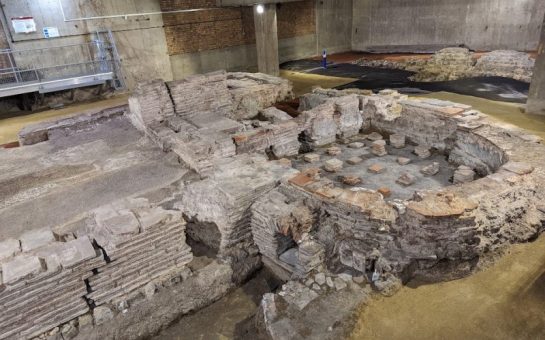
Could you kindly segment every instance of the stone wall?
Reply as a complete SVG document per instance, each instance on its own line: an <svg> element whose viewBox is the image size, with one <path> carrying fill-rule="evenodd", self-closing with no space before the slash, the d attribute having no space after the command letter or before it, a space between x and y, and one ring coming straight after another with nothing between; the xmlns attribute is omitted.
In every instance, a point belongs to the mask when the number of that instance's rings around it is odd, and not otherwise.
<svg viewBox="0 0 545 340"><path fill-rule="evenodd" d="M180 275L192 258L191 250L185 242L185 223L178 212L154 206L145 199L127 199L91 211L76 222L54 228L34 230L21 235L19 239L10 239L0 242L0 262L1 266L0 297L3 308L1 339L32 338L65 323L91 313L94 317L94 323L100 325L113 315L112 310L128 308L128 303L146 295L144 287L161 282L172 276ZM93 323L93 317L90 317L90 327Z"/></svg>
<svg viewBox="0 0 545 340"><path fill-rule="evenodd" d="M412 80L428 82L431 81L446 81L474 77L493 76L511 78L529 83L532 78L535 60L526 53L509 50L498 50L482 54L472 53L466 48L460 48L455 47L442 49L432 55L430 59L426 59L417 57L409 57L403 61L373 60L363 58L355 62L357 65L383 68L402 69L417 73L411 77Z"/></svg>

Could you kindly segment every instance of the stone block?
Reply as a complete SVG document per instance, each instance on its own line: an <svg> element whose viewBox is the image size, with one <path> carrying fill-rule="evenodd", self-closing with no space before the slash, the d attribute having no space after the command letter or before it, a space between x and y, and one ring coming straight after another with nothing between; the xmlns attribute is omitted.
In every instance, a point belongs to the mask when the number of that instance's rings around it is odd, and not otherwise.
<svg viewBox="0 0 545 340"><path fill-rule="evenodd" d="M303 158L305 162L311 163L318 162L320 160L320 156L319 154L311 153L309 154L305 154Z"/></svg>
<svg viewBox="0 0 545 340"><path fill-rule="evenodd" d="M114 314L111 309L105 306L98 306L93 310L93 314L95 325L99 326L107 322L112 319L113 319L114 315Z"/></svg>
<svg viewBox="0 0 545 340"><path fill-rule="evenodd" d="M65 268L72 267L85 261L96 257L97 253L88 237L86 236L65 243L59 248L58 255L59 261L61 265Z"/></svg>
<svg viewBox="0 0 545 340"><path fill-rule="evenodd" d="M378 141L374 141L371 146L371 152L375 155L380 157L383 156L387 155L387 152L385 147L386 143L384 140L376 140Z"/></svg>
<svg viewBox="0 0 545 340"><path fill-rule="evenodd" d="M435 175L439 172L440 168L440 166L438 162L433 162L433 163L422 168L420 170L421 173L427 176L431 176Z"/></svg>
<svg viewBox="0 0 545 340"><path fill-rule="evenodd" d="M379 164L374 164L368 167L368 172L376 174L379 174L385 172L386 170L384 166Z"/></svg>
<svg viewBox="0 0 545 340"><path fill-rule="evenodd" d="M367 136L367 139L372 141L376 141L384 139L382 138L384 137L380 134L376 132L373 132Z"/></svg>
<svg viewBox="0 0 545 340"><path fill-rule="evenodd" d="M21 243L22 251L25 252L44 246L50 243L55 241L54 235L52 231L47 228L43 228L45 229L34 230L23 234L20 238Z"/></svg>
<svg viewBox="0 0 545 340"><path fill-rule="evenodd" d="M358 184L362 183L362 179L358 176L352 175L345 175L347 176L343 176L342 179L343 184L347 185L354 186Z"/></svg>
<svg viewBox="0 0 545 340"><path fill-rule="evenodd" d="M319 285L324 285L326 281L326 277L324 273L323 272L319 272L321 273L316 274L314 278L315 282Z"/></svg>
<svg viewBox="0 0 545 340"><path fill-rule="evenodd" d="M513 173L515 173L519 175L523 175L528 174L534 171L534 167L529 164L522 162L509 162L505 164L502 168Z"/></svg>
<svg viewBox="0 0 545 340"><path fill-rule="evenodd" d="M261 114L267 119L273 123L276 123L292 119L290 115L283 111L278 109L275 107L269 107L269 108L262 110Z"/></svg>
<svg viewBox="0 0 545 340"><path fill-rule="evenodd" d="M397 183L404 186L409 186L415 183L416 182L416 178L415 176L408 173L405 173L397 179L396 182Z"/></svg>
<svg viewBox="0 0 545 340"><path fill-rule="evenodd" d="M139 233L140 227L139 222L135 215L131 211L126 211L121 214L109 218L105 220L97 220L97 223L101 226L105 228L109 231L114 235L134 235Z"/></svg>
<svg viewBox="0 0 545 340"><path fill-rule="evenodd" d="M349 148L359 149L364 147L365 145L364 143L360 142L353 142L349 144L348 145Z"/></svg>
<svg viewBox="0 0 545 340"><path fill-rule="evenodd" d="M453 183L456 184L465 183L473 181L475 177L475 172L470 168L466 166L462 165L457 168L457 169L454 173L453 179Z"/></svg>
<svg viewBox="0 0 545 340"><path fill-rule="evenodd" d="M15 283L23 279L31 277L42 273L45 269L42 264L40 260L37 256L33 256L21 255L9 261L3 263L2 265L3 283L9 285Z"/></svg>
<svg viewBox="0 0 545 340"><path fill-rule="evenodd" d="M359 164L363 162L363 159L359 157L352 157L345 161L350 165L355 165Z"/></svg>
<svg viewBox="0 0 545 340"><path fill-rule="evenodd" d="M0 243L0 261L11 258L12 257L21 252L21 249L19 240L12 239L8 239L1 242Z"/></svg>
<svg viewBox="0 0 545 340"><path fill-rule="evenodd" d="M382 187L377 190L377 191L383 195L383 197L387 198L387 197L391 196L391 190L389 188L385 187Z"/></svg>
<svg viewBox="0 0 545 340"><path fill-rule="evenodd" d="M335 289L338 291L345 289L347 287L347 283L343 280L340 278L338 277L334 279L334 280Z"/></svg>
<svg viewBox="0 0 545 340"><path fill-rule="evenodd" d="M397 159L397 163L401 165L406 165L410 163L411 161L411 159L403 157L398 157Z"/></svg>
<svg viewBox="0 0 545 340"><path fill-rule="evenodd" d="M342 169L343 167L343 162L340 160L335 158L330 160L329 160L324 163L324 170L328 171L329 172L336 172Z"/></svg>
<svg viewBox="0 0 545 340"><path fill-rule="evenodd" d="M421 159L426 159L430 157L431 155L430 148L426 146L420 145L416 147L415 148L414 153Z"/></svg>
<svg viewBox="0 0 545 340"><path fill-rule="evenodd" d="M326 149L327 154L328 154L332 156L336 156L342 153L342 149L339 147L330 147Z"/></svg>
<svg viewBox="0 0 545 340"><path fill-rule="evenodd" d="M390 136L390 145L395 148L400 149L405 147L406 139L405 135L397 134L393 134L391 135Z"/></svg>

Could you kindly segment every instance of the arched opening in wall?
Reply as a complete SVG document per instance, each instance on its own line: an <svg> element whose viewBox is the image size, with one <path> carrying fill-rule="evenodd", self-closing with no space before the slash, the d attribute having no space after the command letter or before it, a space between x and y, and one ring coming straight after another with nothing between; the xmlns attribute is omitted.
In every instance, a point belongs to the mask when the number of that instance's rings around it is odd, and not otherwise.
<svg viewBox="0 0 545 340"><path fill-rule="evenodd" d="M190 219L187 223L186 228L186 241L192 250L194 258L190 265L192 270L197 270L206 266L212 262L217 256L220 248L221 234L216 224L215 223L205 222Z"/></svg>
<svg viewBox="0 0 545 340"><path fill-rule="evenodd" d="M291 236L291 235L286 236L286 235L279 233L278 232L275 236L277 247L276 253L278 257L279 265L291 273L295 271L298 266L300 266L299 259L299 248L297 244Z"/></svg>

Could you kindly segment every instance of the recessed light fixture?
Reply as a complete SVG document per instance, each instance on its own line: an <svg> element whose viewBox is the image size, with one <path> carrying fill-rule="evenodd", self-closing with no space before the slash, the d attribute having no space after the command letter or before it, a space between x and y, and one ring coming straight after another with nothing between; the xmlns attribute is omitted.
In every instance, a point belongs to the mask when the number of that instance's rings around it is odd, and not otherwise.
<svg viewBox="0 0 545 340"><path fill-rule="evenodd" d="M263 14L264 12L264 6L260 4L258 6L257 4L256 10L258 14Z"/></svg>

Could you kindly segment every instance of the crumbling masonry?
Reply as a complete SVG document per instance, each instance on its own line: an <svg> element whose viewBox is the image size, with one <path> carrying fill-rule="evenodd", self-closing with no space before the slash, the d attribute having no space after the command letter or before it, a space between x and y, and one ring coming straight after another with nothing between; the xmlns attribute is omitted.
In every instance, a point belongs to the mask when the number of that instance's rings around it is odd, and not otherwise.
<svg viewBox="0 0 545 340"><path fill-rule="evenodd" d="M145 138L115 142L131 155L125 160L109 161L97 167L103 172L144 161L146 157L166 157L169 171L182 171L170 184L154 184L83 211L56 224L32 229L0 242L0 339L62 337L136 339L155 333L177 317L215 301L264 263L288 282L279 294L266 294L259 314L262 330L272 338L301 338L302 332L292 320L311 303L348 288L360 297L370 284L376 291L393 292L395 286L417 274L442 279L468 275L479 257L510 243L532 240L543 231L545 187L545 148L538 139L512 127L501 127L468 106L438 100L412 99L389 89L378 94L365 91L316 90L300 99L299 115L292 115L271 106L293 97L289 81L260 74L216 72L167 83L157 80L140 84L131 97L129 108L97 113L84 118L24 129L20 137L25 147L12 151L5 157L25 157L26 153L41 152L40 145L58 145L72 134L70 129L92 133L120 124L130 120ZM205 260L188 245L198 241L214 251L215 257ZM78 153L71 149L56 156L55 162L79 163ZM15 190L2 210L29 199ZM137 158L138 147L148 150L144 159ZM278 303L288 306L277 310Z"/></svg>

